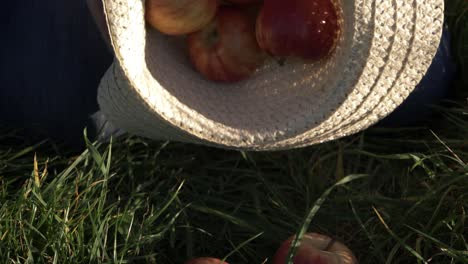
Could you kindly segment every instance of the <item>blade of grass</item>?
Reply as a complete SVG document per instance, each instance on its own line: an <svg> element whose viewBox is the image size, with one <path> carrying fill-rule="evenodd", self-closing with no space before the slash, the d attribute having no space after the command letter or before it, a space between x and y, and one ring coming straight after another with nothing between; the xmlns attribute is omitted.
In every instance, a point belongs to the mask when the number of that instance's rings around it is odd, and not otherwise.
<svg viewBox="0 0 468 264"><path fill-rule="evenodd" d="M293 264L292 260L294 255L299 247L301 242L300 242L307 231L309 227L312 220L319 210L330 194L335 188L346 184L358 179L360 179L369 176L366 174L359 174L357 175L350 175L345 177L326 190L316 201L305 218L301 227L297 233L292 243L287 255L286 262L288 264Z"/></svg>
<svg viewBox="0 0 468 264"><path fill-rule="evenodd" d="M222 259L222 263L226 263L224 262L233 254L237 252L246 245L251 242L263 235L264 232L261 232L244 241L237 246Z"/></svg>
<svg viewBox="0 0 468 264"><path fill-rule="evenodd" d="M387 224L383 218L378 210L374 207L373 208L373 209L377 216L380 221L390 235L398 242L400 246L404 248L408 251L419 260L423 262L424 264L428 264L428 262L417 252L412 248L405 243L403 239L402 239L393 232Z"/></svg>
<svg viewBox="0 0 468 264"><path fill-rule="evenodd" d="M410 226L405 224L405 226L414 232L431 241L439 246L441 251L445 252L446 253L451 257L455 259L461 263L468 263L468 257L466 254L468 252L457 251L449 248L451 248L451 247L430 235ZM465 256L462 256L463 252L464 254L465 252Z"/></svg>

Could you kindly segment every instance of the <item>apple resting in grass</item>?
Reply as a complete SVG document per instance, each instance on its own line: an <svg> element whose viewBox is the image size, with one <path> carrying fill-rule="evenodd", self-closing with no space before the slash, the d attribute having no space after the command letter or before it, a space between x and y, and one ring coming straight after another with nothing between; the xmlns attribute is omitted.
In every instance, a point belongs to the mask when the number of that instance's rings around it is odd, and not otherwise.
<svg viewBox="0 0 468 264"><path fill-rule="evenodd" d="M210 80L224 82L236 82L250 77L262 63L265 57L264 54L257 44L255 36L255 23L254 19L241 9L229 6L221 6L214 20L200 31L188 35L187 40L190 60L196 69L205 77Z"/></svg>
<svg viewBox="0 0 468 264"><path fill-rule="evenodd" d="M222 260L216 258L206 257L199 257L201 258L196 258L188 261L184 264L228 264L227 262L223 262Z"/></svg>
<svg viewBox="0 0 468 264"><path fill-rule="evenodd" d="M328 56L334 49L340 33L339 16L339 6L335 5L335 0L265 0L263 6L257 19L256 30L256 34L258 42L261 48L271 55L282 58L291 56L298 57L308 60L319 60Z"/></svg>
<svg viewBox="0 0 468 264"><path fill-rule="evenodd" d="M152 26L163 33L171 35L179 35L191 33L199 30L208 24L212 20L216 13L218 6L218 0L146 0L146 9L145 13L146 21Z"/></svg>
<svg viewBox="0 0 468 264"><path fill-rule="evenodd" d="M333 240L329 237L315 233L308 233L303 236L302 242L297 250L293 260L293 264L357 264L357 261L350 249L341 243ZM274 257L273 264L285 264L289 249L293 241L295 236L294 236L283 242L279 249L277 251Z"/></svg>

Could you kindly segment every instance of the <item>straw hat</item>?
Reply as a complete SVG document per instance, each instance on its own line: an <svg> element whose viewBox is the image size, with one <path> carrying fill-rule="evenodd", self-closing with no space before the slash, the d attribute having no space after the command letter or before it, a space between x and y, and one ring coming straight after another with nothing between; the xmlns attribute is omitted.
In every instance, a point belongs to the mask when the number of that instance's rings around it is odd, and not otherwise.
<svg viewBox="0 0 468 264"><path fill-rule="evenodd" d="M221 84L207 81L194 71L187 58L182 39L163 35L147 27L144 20L144 0L103 0L105 12L116 59L103 78L99 87L98 100L102 111L110 122L128 132L151 138L196 143L228 148L256 150L271 150L301 147L331 140L361 131L391 113L411 92L422 78L431 63L440 41L444 17L444 0L341 0L343 11L343 32L336 51L332 58L319 63L307 64L292 60L282 67L272 62L268 63L251 78L243 82L232 84Z"/></svg>

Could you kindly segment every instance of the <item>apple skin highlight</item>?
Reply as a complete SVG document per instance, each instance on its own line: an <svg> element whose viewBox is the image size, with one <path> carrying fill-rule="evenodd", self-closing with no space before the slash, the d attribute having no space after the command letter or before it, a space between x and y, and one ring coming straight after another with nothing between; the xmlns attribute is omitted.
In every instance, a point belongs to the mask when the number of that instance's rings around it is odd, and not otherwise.
<svg viewBox="0 0 468 264"><path fill-rule="evenodd" d="M146 0L145 7L145 19L151 26L163 33L170 35L182 35L194 32L200 30L210 22L216 14L219 4L218 0L167 0Z"/></svg>
<svg viewBox="0 0 468 264"><path fill-rule="evenodd" d="M332 240L330 237L315 233L309 233L304 235L300 245L293 259L293 264L358 264L357 260L351 250L343 244L337 241ZM280 247L277 251L273 259L273 264L285 264L291 244L294 240L295 236L292 236L282 243Z"/></svg>
<svg viewBox="0 0 468 264"><path fill-rule="evenodd" d="M340 33L339 8L333 0L265 0L263 6L257 19L256 28L256 36L260 47L270 54L277 57L298 57L307 60L320 60L328 56L335 49Z"/></svg>

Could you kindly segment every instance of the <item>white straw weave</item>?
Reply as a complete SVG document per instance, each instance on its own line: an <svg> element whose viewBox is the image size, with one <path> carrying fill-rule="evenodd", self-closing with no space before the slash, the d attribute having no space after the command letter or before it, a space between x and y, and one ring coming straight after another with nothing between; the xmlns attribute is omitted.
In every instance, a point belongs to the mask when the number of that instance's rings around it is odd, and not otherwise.
<svg viewBox="0 0 468 264"><path fill-rule="evenodd" d="M439 45L444 16L444 0L342 0L343 14L343 33L336 52L329 60L313 64L306 64L290 59L283 68L271 60L251 78L237 84L221 84L208 81L195 72L186 55L183 39L163 35L147 27L144 21L144 0L103 0L113 48L116 55L115 61L103 78L99 87L98 100L102 111L113 124L131 133L155 139L171 140L204 144L228 148L256 150L271 150L301 147L334 139L361 131L391 113L412 91L426 72Z"/></svg>

